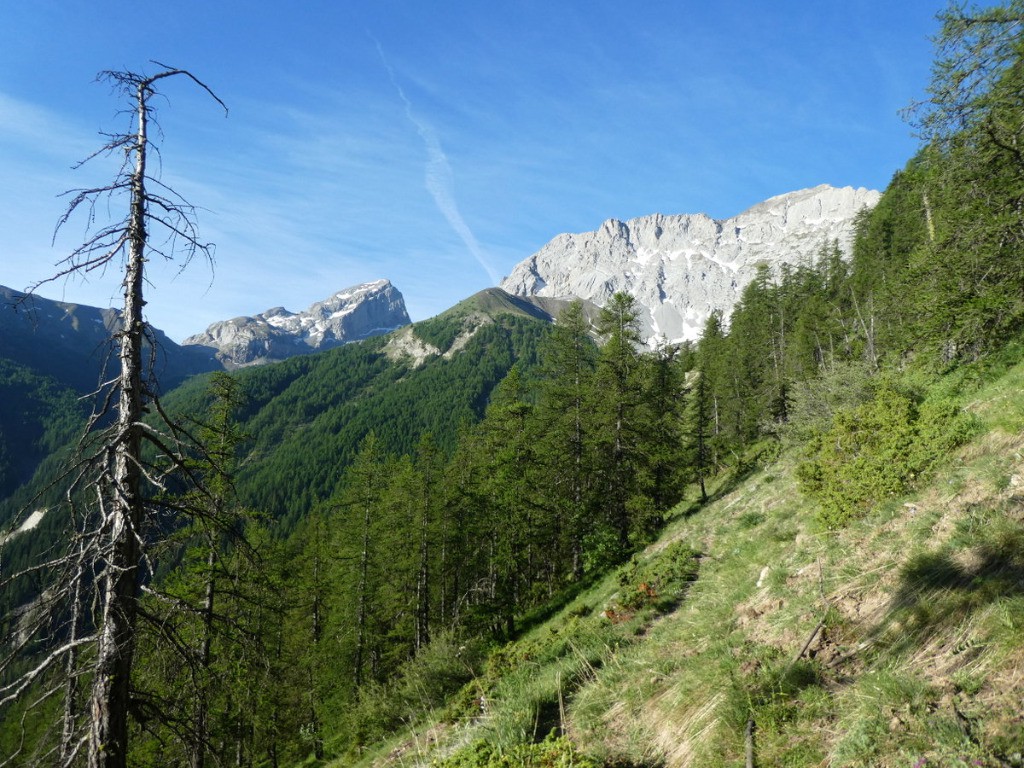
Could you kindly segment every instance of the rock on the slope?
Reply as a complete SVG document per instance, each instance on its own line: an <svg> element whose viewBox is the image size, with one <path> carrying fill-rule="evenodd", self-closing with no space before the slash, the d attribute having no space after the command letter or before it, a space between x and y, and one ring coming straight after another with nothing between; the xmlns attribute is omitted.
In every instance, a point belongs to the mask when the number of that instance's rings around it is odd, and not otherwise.
<svg viewBox="0 0 1024 768"><path fill-rule="evenodd" d="M728 220L715 220L704 214L650 215L623 222L610 218L595 232L560 235L512 270L499 287L521 296L578 297L602 305L618 290L632 294L640 305L645 337L654 342L660 339L675 341L697 338L712 311L721 310L727 317L754 275L758 262L773 267L813 263L824 248L835 242L847 257L853 241L855 217L862 209L874 207L881 195L874 190L822 186L773 197Z"/></svg>
<svg viewBox="0 0 1024 768"><path fill-rule="evenodd" d="M402 295L387 279L346 288L323 301L315 303L303 312L293 313L281 307L275 307L253 317L240 317L212 324L205 332L185 339L183 345L198 345L214 349L219 360L229 369L282 360L295 355L309 353L389 332L410 322Z"/></svg>

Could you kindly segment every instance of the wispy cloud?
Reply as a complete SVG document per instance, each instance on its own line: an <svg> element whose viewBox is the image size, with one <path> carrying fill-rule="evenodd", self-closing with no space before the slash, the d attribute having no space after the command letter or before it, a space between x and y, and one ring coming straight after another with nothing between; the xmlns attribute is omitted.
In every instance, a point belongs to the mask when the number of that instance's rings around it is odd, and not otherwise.
<svg viewBox="0 0 1024 768"><path fill-rule="evenodd" d="M42 107L0 91L0 141L15 143L21 147L37 153L44 152L63 156L68 153L69 147L74 151L81 151L88 146L77 132L63 119L56 114ZM72 154L72 159L68 164L76 158Z"/></svg>
<svg viewBox="0 0 1024 768"><path fill-rule="evenodd" d="M501 277L492 266L486 254L460 212L454 193L454 173L434 127L415 113L411 102L400 85L379 41L371 36L383 64L404 106L406 116L415 127L424 144L428 157L425 172L425 184L439 210L476 260L488 275L493 284L497 284Z"/></svg>

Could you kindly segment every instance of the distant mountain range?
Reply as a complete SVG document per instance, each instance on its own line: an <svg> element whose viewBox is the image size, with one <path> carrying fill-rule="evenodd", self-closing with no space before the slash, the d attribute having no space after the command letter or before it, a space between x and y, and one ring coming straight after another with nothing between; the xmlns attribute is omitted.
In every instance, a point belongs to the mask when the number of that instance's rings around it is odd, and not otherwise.
<svg viewBox="0 0 1024 768"><path fill-rule="evenodd" d="M578 297L602 306L616 291L630 292L641 307L645 335L653 341L659 337L671 342L697 338L712 310L722 310L727 316L754 275L758 264L764 263L776 270L780 265L809 264L834 241L845 255L849 255L857 214L876 205L881 193L873 190L821 186L773 197L734 217L718 221L704 214L650 215L623 222L611 218L594 232L559 235L537 252L517 265L499 286L514 295L565 298Z"/></svg>
<svg viewBox="0 0 1024 768"><path fill-rule="evenodd" d="M878 202L878 191L822 186L773 197L728 220L715 220L703 214L650 215L623 222L611 218L593 232L560 235L515 267L499 286L509 294L528 299L529 311L554 316L562 303L544 301L580 298L601 307L615 291L629 291L639 302L646 337L671 341L696 338L712 310L730 312L761 263L771 266L808 264L833 242L848 254L858 214ZM298 313L277 307L255 315L216 322L178 345L156 329L155 372L165 389L196 373L219 369L236 369L315 352L395 330L410 323L402 294L386 278L344 289ZM110 331L117 326L119 312L31 296L0 286L0 358L15 360L80 392L92 390L110 350Z"/></svg>
<svg viewBox="0 0 1024 768"><path fill-rule="evenodd" d="M48 455L77 438L91 403L85 396L117 372L115 335L121 323L119 311L58 301L0 286L0 501L29 479ZM402 295L385 280L346 289L298 314L277 308L252 318L238 318L220 323L179 346L158 329L151 329L150 356L152 377L166 393L194 374L252 365L316 351L385 332L409 322ZM0 528L11 511L0 512Z"/></svg>
<svg viewBox="0 0 1024 768"><path fill-rule="evenodd" d="M347 288L297 314L278 306L252 317L240 317L215 323L205 331L177 344L158 329L153 329L155 343L154 372L165 391L193 374L283 360L297 354L306 354L388 332L411 322L401 294L387 279ZM95 389L102 369L113 353L111 336L119 324L120 311L52 300L0 286L0 358L13 360L81 392Z"/></svg>

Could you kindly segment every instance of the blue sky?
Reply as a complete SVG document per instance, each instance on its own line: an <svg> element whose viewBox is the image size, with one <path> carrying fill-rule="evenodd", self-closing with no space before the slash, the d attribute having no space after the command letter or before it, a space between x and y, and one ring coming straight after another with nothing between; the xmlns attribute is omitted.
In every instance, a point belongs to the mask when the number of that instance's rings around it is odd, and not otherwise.
<svg viewBox="0 0 1024 768"><path fill-rule="evenodd" d="M414 321L430 316L499 279L558 233L594 230L607 218L699 212L726 219L771 196L823 183L882 189L918 146L898 111L924 92L929 75L939 0L642 2L341 0L329 1L139 0L0 0L0 278L0 283L20 290L45 277L82 236L87 222L75 218L51 246L54 225L64 208L61 191L107 182L113 169L102 159L71 170L102 143L99 132L126 128L117 97L94 77L101 70L157 71L150 59L191 70L228 104L230 115L182 78L166 81L157 114L163 129L160 176L198 207L201 232L217 246L215 265L151 264L148 319L178 341L217 320L283 306L295 312L351 284L387 277L402 291ZM115 271L43 286L41 296L96 305L119 304L119 277Z"/></svg>

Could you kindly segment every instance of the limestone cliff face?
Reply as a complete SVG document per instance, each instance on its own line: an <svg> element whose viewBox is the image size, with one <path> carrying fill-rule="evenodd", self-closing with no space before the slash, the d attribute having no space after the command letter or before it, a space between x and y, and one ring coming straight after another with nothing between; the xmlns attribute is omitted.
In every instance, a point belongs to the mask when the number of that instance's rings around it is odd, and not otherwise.
<svg viewBox="0 0 1024 768"><path fill-rule="evenodd" d="M293 313L281 307L275 307L253 317L241 317L212 324L205 332L189 337L182 344L212 348L225 368L231 369L281 360L299 354L306 354L391 331L410 322L402 295L387 279L346 288L301 312Z"/></svg>
<svg viewBox="0 0 1024 768"><path fill-rule="evenodd" d="M578 297L602 305L618 290L632 294L641 306L645 337L653 343L660 339L675 341L697 338L710 312L721 309L727 316L754 275L757 264L763 262L772 267L812 263L824 247L835 241L847 256L852 244L855 217L862 209L874 207L881 195L873 190L821 186L773 197L732 218L718 221L703 214L664 215L656 214L622 222L611 218L594 232L560 235L519 265L499 285L513 295L567 298Z"/></svg>

